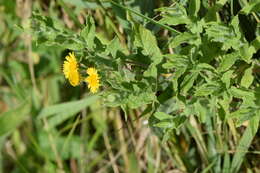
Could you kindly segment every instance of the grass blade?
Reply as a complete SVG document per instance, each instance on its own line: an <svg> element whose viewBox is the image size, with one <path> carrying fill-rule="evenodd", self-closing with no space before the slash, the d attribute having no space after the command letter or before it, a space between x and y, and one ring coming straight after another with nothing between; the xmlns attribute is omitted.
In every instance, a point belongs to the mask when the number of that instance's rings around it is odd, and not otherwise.
<svg viewBox="0 0 260 173"><path fill-rule="evenodd" d="M68 102L54 105L47 107L42 110L38 116L38 118L46 118L56 114L71 115L73 115L81 110L87 106L93 103L99 98L97 95L92 95L94 96L89 96L81 100L77 101Z"/></svg>
<svg viewBox="0 0 260 173"><path fill-rule="evenodd" d="M243 161L245 157L246 152L247 152L250 145L258 129L260 116L254 116L250 121L249 125L246 129L246 130L243 135L239 142L236 150L237 150L232 161L231 167L231 171L229 172L236 173L238 172Z"/></svg>

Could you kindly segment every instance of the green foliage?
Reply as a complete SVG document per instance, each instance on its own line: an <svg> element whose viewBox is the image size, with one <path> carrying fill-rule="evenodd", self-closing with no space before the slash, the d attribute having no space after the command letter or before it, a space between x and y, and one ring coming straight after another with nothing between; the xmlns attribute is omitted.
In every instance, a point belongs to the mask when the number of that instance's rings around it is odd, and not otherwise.
<svg viewBox="0 0 260 173"><path fill-rule="evenodd" d="M24 121L25 121L30 111L30 105L31 103L27 100L25 101L20 106L16 108L7 112L2 113L0 116L0 126L1 124L0 135L1 137L11 133L13 131Z"/></svg>
<svg viewBox="0 0 260 173"><path fill-rule="evenodd" d="M259 148L257 135L260 111L260 69L259 53L260 49L259 14L259 0L243 1L223 0L217 1L195 0L169 1L155 0L138 2L138 0L115 1L111 0L106 1L60 0L47 2L43 1L32 2L28 15L26 12L28 0L22 5L17 2L0 0L0 17L4 22L0 22L1 47L0 58L0 97L0 104L8 108L0 116L1 150L9 135L15 150L8 148L8 152L17 166L12 172L30 172L36 170L40 172L78 172L72 169L78 168L80 172L94 172L98 168L100 172L134 172L152 172L171 171L177 169L183 172L229 172L234 173L257 169L259 163L248 157L248 153ZM81 78L80 85L74 88L64 79L61 68L65 57L70 51L75 53ZM88 94L85 80L87 67L95 67L100 77L101 86L98 94ZM145 131L140 119L148 121L150 131ZM156 134L160 142L153 139L151 134ZM151 146L155 144L151 141L155 141L157 154ZM135 129L135 122L139 123L139 129ZM30 165L29 159L36 161ZM145 155L137 154L141 150ZM125 122L120 120L123 115ZM146 160L139 163L141 158ZM133 148L134 152L128 153Z"/></svg>

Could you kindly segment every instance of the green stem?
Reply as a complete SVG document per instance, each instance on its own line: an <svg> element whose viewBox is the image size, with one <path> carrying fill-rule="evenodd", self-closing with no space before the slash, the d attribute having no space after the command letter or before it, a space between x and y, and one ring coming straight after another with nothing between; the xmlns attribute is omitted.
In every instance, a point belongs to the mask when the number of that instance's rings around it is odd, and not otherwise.
<svg viewBox="0 0 260 173"><path fill-rule="evenodd" d="M180 32L166 25L160 23L156 21L151 18L148 17L133 10L120 4L115 2L112 0L108 0L108 2L110 2L115 5L130 12L135 14L136 15L141 17L151 22L152 23L153 23L161 27L170 31L174 33L180 34Z"/></svg>

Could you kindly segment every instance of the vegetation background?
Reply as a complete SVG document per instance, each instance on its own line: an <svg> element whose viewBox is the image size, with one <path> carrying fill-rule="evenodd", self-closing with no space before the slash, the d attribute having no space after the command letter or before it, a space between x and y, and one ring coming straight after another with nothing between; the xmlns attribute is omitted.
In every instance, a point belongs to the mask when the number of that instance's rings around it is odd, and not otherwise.
<svg viewBox="0 0 260 173"><path fill-rule="evenodd" d="M260 112L260 29L260 0L125 0L121 1L79 0L0 0L0 146L1 150L0 161L0 172L5 173L35 172L40 173L62 173L66 172L77 173L105 173L109 172L140 173L161 173L205 172L213 173L260 172L260 134L258 129ZM65 56L73 50L81 64L80 69L95 65L101 77L102 86L97 94L90 94L85 83L75 87L71 86L62 73L62 66Z"/></svg>

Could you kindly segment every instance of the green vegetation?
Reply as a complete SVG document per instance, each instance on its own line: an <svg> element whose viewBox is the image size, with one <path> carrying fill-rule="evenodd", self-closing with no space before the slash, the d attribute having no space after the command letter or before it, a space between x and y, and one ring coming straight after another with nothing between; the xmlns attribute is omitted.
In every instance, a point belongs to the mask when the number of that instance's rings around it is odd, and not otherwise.
<svg viewBox="0 0 260 173"><path fill-rule="evenodd" d="M188 172L219 173L260 172L260 135L259 131L260 107L260 0L130 0L48 0L0 0L0 145L1 149L0 162L0 173L10 172L15 173L25 172L50 173L105 173L109 172L140 173ZM67 60L67 65L63 65L66 57L73 52L77 59Z"/></svg>

